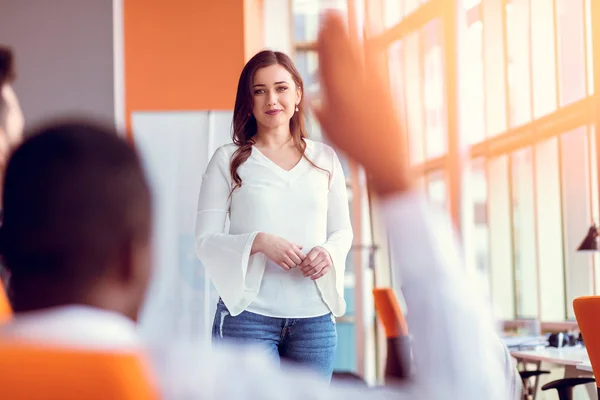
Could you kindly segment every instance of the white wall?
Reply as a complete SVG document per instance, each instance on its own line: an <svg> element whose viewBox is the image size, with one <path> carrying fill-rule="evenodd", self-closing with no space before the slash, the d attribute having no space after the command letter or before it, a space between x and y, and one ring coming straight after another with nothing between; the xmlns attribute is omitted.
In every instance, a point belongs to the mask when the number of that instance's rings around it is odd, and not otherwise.
<svg viewBox="0 0 600 400"><path fill-rule="evenodd" d="M114 121L113 54L113 9L112 0L0 0L0 44L11 46L15 52L18 78L15 87L21 101L27 124L34 124L45 118L70 113L83 113L107 120Z"/></svg>
<svg viewBox="0 0 600 400"><path fill-rule="evenodd" d="M264 34L264 47L274 50L283 52L289 55L292 55L291 16L290 2L287 0L264 0L263 12Z"/></svg>
<svg viewBox="0 0 600 400"><path fill-rule="evenodd" d="M154 276L148 293L146 305L141 320L141 330L146 339L154 341L181 339L186 340L201 340L208 339L217 301L217 295L206 276L202 264L196 256L194 249L194 232L197 201L203 173L211 156L220 145L230 142L230 130L232 113L227 111L197 111L193 112L144 112L134 113L132 120L135 142L140 152L151 183L154 199Z"/></svg>

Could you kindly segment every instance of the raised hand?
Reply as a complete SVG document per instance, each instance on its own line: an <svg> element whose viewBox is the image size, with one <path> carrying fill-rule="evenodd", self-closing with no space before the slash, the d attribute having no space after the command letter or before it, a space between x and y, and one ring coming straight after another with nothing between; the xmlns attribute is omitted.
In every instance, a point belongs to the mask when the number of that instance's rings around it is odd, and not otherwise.
<svg viewBox="0 0 600 400"><path fill-rule="evenodd" d="M351 37L342 16L333 11L328 11L325 16L318 40L319 70L321 85L321 95L320 104L313 105L314 112L329 140L348 155L368 170L377 191L383 194L406 190L410 184L405 135L398 117L384 73L385 69L384 58L374 49L366 48L355 38Z"/></svg>

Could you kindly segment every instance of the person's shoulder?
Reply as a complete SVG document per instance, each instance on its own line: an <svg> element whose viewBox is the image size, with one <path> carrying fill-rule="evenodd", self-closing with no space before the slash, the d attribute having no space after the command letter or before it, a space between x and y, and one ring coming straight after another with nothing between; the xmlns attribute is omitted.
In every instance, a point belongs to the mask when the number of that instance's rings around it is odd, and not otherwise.
<svg viewBox="0 0 600 400"><path fill-rule="evenodd" d="M234 152L238 149L238 146L233 143L227 143L229 144L222 145L216 149L213 155L213 158L218 160L222 162L230 162Z"/></svg>
<svg viewBox="0 0 600 400"><path fill-rule="evenodd" d="M224 154L230 156L238 149L237 145L233 143L229 143L219 146L215 152L215 154L219 153Z"/></svg>
<svg viewBox="0 0 600 400"><path fill-rule="evenodd" d="M331 160L332 157L336 155L335 151L332 147L325 143L320 141L314 141L309 139L305 139L307 146L307 150L316 158L321 158Z"/></svg>

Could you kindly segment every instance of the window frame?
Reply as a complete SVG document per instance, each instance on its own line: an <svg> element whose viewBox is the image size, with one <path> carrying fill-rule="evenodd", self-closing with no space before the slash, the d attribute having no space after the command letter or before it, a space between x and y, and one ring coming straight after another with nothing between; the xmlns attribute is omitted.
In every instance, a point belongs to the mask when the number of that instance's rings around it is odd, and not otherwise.
<svg viewBox="0 0 600 400"><path fill-rule="evenodd" d="M421 29L430 21L439 18L443 25L444 80L446 84L446 98L449 105L460 102L458 87L455 83L460 67L460 59L446 56L460 51L461 27L456 23L469 25L480 20L483 24L482 43L484 104L485 114L490 113L488 102L491 80L498 77L490 75L489 64L501 60L500 82L493 83L504 90L499 95L504 107L504 129L492 135L486 131L483 140L468 146L465 156L461 155L462 143L456 132L461 132L458 119L460 108L449 106L447 112L448 154L411 166L417 177L424 177L443 168L448 181L450 212L461 233L468 229L461 218L460 205L465 200L461 198L461 177L464 165L474 160L484 160L485 165L494 157L511 154L520 149L531 147L535 156L535 146L545 140L556 136L560 152L560 135L585 126L588 140L596 155L590 162L590 180L596 180L590 187L590 206L595 209L600 207L597 203L600 180L598 153L600 155L600 122L595 121L600 112L600 63L592 63L590 57L600 61L600 3L588 0L576 0L582 3L583 21L584 71L586 91L584 97L561 107L560 92L559 52L556 0L552 0L553 14L556 110L536 118L535 94L533 86L533 56L530 50L528 63L529 83L530 120L522 124L511 126L510 105L510 88L508 82L508 52L506 16L506 5L509 0L483 0L466 11L459 8L454 0L430 0L392 26L385 29L382 15L384 11L384 0L368 0L367 4L379 18L370 18L369 32L375 32L366 40L386 53L387 49L394 43ZM541 321L543 330L565 329L573 327L574 321L565 315L565 321ZM598 255L593 260L594 294L600 294L600 289L596 281L597 272L600 268ZM516 317L503 322L506 329L523 325L522 319ZM532 4L529 0L529 46L531 51L532 33ZM538 274L538 317L540 314L540 300L539 257L536 257L536 270ZM534 187L534 210L538 209L537 187ZM514 253L514 230L510 237ZM489 122L484 115L485 126L489 128ZM514 207L511 202L510 212L512 216ZM536 239L536 253L540 246ZM406 71L403 60L401 71ZM591 214L596 217L599 210ZM510 186L512 191L513 182L509 181ZM561 215L565 211L561 205ZM563 249L570 252L576 249ZM489 200L489 181L487 187ZM565 290L565 302L568 295Z"/></svg>

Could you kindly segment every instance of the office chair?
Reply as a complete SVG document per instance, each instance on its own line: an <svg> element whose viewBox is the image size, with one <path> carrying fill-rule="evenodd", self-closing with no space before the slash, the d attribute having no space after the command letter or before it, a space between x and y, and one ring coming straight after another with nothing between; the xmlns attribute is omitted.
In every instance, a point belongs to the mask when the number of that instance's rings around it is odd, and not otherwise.
<svg viewBox="0 0 600 400"><path fill-rule="evenodd" d="M0 391L2 399L37 400L77 400L81 399L92 400L156 400L158 396L146 367L140 355L126 352L110 353L94 351L69 349L3 341L0 345Z"/></svg>
<svg viewBox="0 0 600 400"><path fill-rule="evenodd" d="M573 305L576 318L591 364L593 372L595 376L600 376L600 319L597 317L600 312L600 296L586 296L577 298L573 301ZM549 390L553 389L557 390L560 400L573 400L573 388L578 385L595 382L595 378L585 377L579 377L577 378L568 378L556 380L543 385L542 390ZM596 383L598 395L600 396L600 389Z"/></svg>
<svg viewBox="0 0 600 400"><path fill-rule="evenodd" d="M534 397L535 391L537 387L537 383L532 386L530 378L536 378L536 383L540 375L549 374L551 371L543 370L524 370L519 372L522 381L523 389L523 399L526 400L533 399Z"/></svg>
<svg viewBox="0 0 600 400"><path fill-rule="evenodd" d="M386 380L399 381L408 379L410 376L410 364L411 353L407 325L394 292L392 288L373 288L374 301L377 315L384 327L385 334L387 339L387 348L385 372L385 376Z"/></svg>

